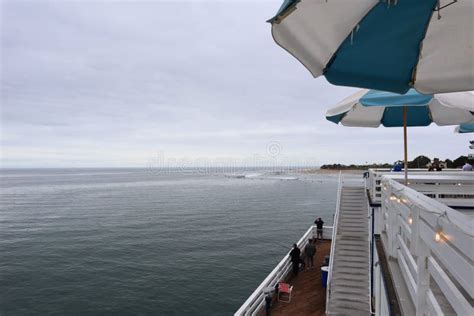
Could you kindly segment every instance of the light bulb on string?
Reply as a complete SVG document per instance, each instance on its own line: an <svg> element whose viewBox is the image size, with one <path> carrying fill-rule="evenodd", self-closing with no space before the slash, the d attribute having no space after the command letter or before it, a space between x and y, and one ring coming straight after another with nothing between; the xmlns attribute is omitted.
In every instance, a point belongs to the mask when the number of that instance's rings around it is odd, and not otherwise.
<svg viewBox="0 0 474 316"><path fill-rule="evenodd" d="M437 227L435 235L435 240L436 242L440 242L441 240L442 235L442 231L441 227Z"/></svg>
<svg viewBox="0 0 474 316"><path fill-rule="evenodd" d="M446 214L448 213L444 212L437 217L436 221L435 234L435 238L434 238L436 242L440 242L444 234L443 235L443 230L441 225L439 221L441 217L448 215Z"/></svg>

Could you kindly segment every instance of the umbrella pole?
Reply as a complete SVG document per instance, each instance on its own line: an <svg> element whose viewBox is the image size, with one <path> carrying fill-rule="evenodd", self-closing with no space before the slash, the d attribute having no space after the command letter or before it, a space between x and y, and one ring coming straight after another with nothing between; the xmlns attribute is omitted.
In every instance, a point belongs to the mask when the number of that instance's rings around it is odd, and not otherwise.
<svg viewBox="0 0 474 316"><path fill-rule="evenodd" d="M408 167L407 148L407 108L405 105L403 108L403 121L404 141L404 180L406 187L408 184L407 175L408 171Z"/></svg>

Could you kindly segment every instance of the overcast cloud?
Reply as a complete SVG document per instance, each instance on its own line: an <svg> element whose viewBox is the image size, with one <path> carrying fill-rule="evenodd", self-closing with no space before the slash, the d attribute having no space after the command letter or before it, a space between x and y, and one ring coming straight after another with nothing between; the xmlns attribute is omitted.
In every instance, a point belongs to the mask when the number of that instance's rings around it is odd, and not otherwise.
<svg viewBox="0 0 474 316"><path fill-rule="evenodd" d="M1 20L1 143L3 167L92 167L145 166L158 156L168 158L231 161L270 156L283 162L333 163L392 162L402 158L402 128L367 129L338 126L324 119L325 110L356 90L329 85L324 78L314 79L301 64L273 42L266 20L278 9L281 0L260 2L183 2L55 1L2 1ZM409 158L423 153L431 157L452 158L468 153L468 135L453 134L453 127L439 127L435 125L426 128L409 128Z"/></svg>

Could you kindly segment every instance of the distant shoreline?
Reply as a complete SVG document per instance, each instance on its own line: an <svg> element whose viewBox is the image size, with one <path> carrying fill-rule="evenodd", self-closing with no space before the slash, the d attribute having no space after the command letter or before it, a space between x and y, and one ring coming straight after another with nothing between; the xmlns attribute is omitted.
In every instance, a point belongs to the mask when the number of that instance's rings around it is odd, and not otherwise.
<svg viewBox="0 0 474 316"><path fill-rule="evenodd" d="M307 174L333 174L341 172L343 173L350 174L361 174L364 172L368 170L369 169L324 169L316 168L312 168L310 169L306 169L300 170L300 173Z"/></svg>

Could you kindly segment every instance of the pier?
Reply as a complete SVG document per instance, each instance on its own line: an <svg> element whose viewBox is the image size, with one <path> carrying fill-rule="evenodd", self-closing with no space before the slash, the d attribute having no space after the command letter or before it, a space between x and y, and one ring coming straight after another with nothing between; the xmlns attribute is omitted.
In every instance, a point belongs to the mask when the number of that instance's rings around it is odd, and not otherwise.
<svg viewBox="0 0 474 316"><path fill-rule="evenodd" d="M443 173L420 171L409 173L409 185L405 186L399 174L385 170L369 170L365 180L360 176L340 176L334 220L334 227L325 227L325 236L331 236L330 249L329 273L326 291L322 287L319 269L305 271L292 280L290 273L291 264L287 255L234 315L263 315L264 297L262 290L268 286L274 286L281 281L287 281L294 286L292 301L288 304L276 302L272 305L271 315L474 315L474 211L474 173L449 170ZM316 234L314 225L300 239L298 245L302 250L309 239Z"/></svg>

